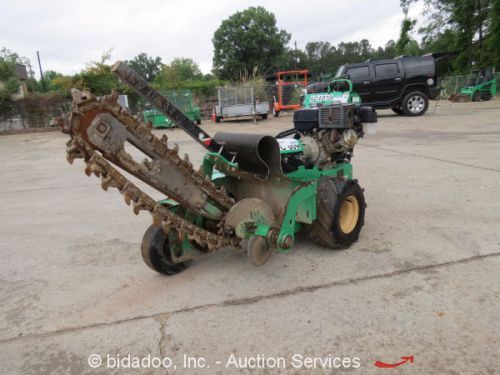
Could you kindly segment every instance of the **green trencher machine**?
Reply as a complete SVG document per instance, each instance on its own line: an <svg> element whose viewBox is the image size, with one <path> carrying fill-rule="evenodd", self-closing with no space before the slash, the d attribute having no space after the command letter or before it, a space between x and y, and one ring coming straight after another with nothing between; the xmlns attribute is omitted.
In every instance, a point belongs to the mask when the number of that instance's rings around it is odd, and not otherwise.
<svg viewBox="0 0 500 375"><path fill-rule="evenodd" d="M254 134L220 133L210 136L170 100L152 88L123 62L117 62L112 69L121 80L133 88L176 125L190 135L206 151L201 167L195 171L187 155L180 157L178 145L170 145L167 136L157 138L147 126L117 104L115 93L100 99L87 92L73 89L73 110L69 117L59 120L63 130L71 136L66 148L68 160L83 159L86 173L100 177L103 189L116 188L136 214L144 210L151 214L153 222L143 236L141 250L145 263L154 270L167 275L173 275L186 269L192 260L224 247L244 248L252 264L259 266L265 263L274 251L287 252L292 251L298 231L304 231L310 239L327 248L344 248L357 241L364 222L365 202L363 190L353 176L351 161L355 145L364 134L364 124L377 122L376 112L371 108L362 106L350 90L347 96L332 85L331 98L306 98L311 105L294 112L293 127L275 136ZM164 200L155 200L137 184L128 179L122 169L164 195ZM125 144L133 146L147 156L143 161L136 160L124 150ZM352 88L349 81L341 83Z"/></svg>

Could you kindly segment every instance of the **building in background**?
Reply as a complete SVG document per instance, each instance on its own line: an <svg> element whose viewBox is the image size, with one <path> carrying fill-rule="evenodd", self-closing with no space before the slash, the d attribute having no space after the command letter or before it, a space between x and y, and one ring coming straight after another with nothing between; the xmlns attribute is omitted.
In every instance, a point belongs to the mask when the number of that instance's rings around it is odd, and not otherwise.
<svg viewBox="0 0 500 375"><path fill-rule="evenodd" d="M28 75L27 70L25 65L21 64L16 64L15 70L16 74L20 81L20 83L18 91L11 96L12 100L16 100L24 98L28 95L28 90L27 83Z"/></svg>

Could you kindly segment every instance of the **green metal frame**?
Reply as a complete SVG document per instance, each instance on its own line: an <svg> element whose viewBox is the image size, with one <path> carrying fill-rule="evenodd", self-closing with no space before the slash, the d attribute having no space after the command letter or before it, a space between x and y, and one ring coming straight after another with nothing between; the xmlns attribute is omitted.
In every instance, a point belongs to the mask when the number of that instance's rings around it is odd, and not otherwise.
<svg viewBox="0 0 500 375"><path fill-rule="evenodd" d="M348 179L352 179L352 164L348 163L342 163L330 169L321 170L316 167L308 168L301 166L295 171L287 174L287 177L296 182L297 186L305 182L310 182L306 186L300 187L291 196L284 216L278 237L278 250L282 252L287 252L291 249L282 246L283 240L288 236L295 237L295 233L299 231L303 224L311 224L316 218L316 208L317 182L322 177L338 177L343 176Z"/></svg>
<svg viewBox="0 0 500 375"><path fill-rule="evenodd" d="M317 185L320 178L325 177L344 177L352 180L352 163L341 163L330 169L321 170L316 167L308 168L301 166L295 171L287 174L288 185L291 192L277 237L277 250L281 252L289 252L292 247L285 245L285 238L290 237L294 241L295 235L304 224L311 224L316 220L317 210ZM238 165L226 159L217 153L210 152L205 155L202 165L202 172L218 185L223 185L226 175L217 170L217 166L222 164L237 171ZM268 237L271 228L266 221L256 217L252 219L253 226L246 225L238 229L240 236L247 239L253 236ZM176 258L180 260L191 255L200 253L186 237L181 243L177 239L172 241L172 252L183 254ZM176 211L179 204L171 199L166 199L159 202ZM202 223L203 218L188 212L186 218L198 225Z"/></svg>

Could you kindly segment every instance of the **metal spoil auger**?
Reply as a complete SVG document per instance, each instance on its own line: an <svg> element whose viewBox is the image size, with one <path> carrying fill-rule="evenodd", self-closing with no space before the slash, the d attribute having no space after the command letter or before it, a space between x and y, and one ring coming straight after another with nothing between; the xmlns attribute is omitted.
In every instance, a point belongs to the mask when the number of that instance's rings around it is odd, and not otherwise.
<svg viewBox="0 0 500 375"><path fill-rule="evenodd" d="M194 258L226 246L241 247L244 242L250 259L254 265L263 265L275 250L286 252L292 249L297 231L302 228L308 231L310 238L322 245L335 248L348 246L357 239L364 221L365 202L362 190L352 176L351 158L354 145L363 134L363 122L376 121L376 113L371 109L352 104L334 104L296 111L294 118L295 127L274 137L262 135L218 133L212 138L188 118L177 107L151 87L123 62L117 62L112 69L121 80L133 88L207 150L199 170L195 171L187 156L180 158L177 145L169 148L165 134L161 139L153 135L149 127L118 104L116 93L99 99L88 92L72 89L73 107L70 116L59 120L61 127L71 138L67 144L67 158L71 164L75 158L83 158L86 165L85 172L100 177L103 189L117 188L137 215L142 210L150 211L154 222L145 232L141 246L143 259L148 266L163 274L172 275L184 270ZM156 201L134 184L116 167L120 168L165 195L165 200ZM130 149L148 156L143 162L135 160Z"/></svg>

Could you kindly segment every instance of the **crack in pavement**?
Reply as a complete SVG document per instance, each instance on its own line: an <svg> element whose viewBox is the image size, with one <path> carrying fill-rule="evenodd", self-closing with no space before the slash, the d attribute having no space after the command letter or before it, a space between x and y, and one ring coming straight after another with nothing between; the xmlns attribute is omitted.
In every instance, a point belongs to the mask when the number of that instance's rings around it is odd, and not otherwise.
<svg viewBox="0 0 500 375"><path fill-rule="evenodd" d="M160 330L159 351L161 358L165 358L166 356L166 347L168 343L169 335L166 334L166 327L168 318L172 315L167 313L168 314L163 314L157 315L153 317L160 325L159 332Z"/></svg>
<svg viewBox="0 0 500 375"><path fill-rule="evenodd" d="M250 304L256 303L268 299L279 298L307 293L311 293L323 289L338 286L343 286L373 280L393 277L417 271L440 268L462 264L474 261L481 261L485 259L500 256L500 252L496 252L480 255L476 255L466 258L441 263L411 267L380 274L334 281L329 283L295 288L279 292L251 297L227 300L222 302L195 306L161 313L137 316L130 318L118 320L111 322L104 322L92 324L84 326L64 328L50 332L32 334L0 340L0 345L28 339L37 339L95 328L110 326L146 319L154 319L160 323L160 353L164 352L168 341L168 336L166 333L166 322L172 315L177 314L219 307L234 306Z"/></svg>
<svg viewBox="0 0 500 375"><path fill-rule="evenodd" d="M500 170L496 169L469 164L439 158L417 154L401 151L393 150L381 147L370 145L365 144L357 146L373 148L388 152L417 157L420 158L433 160L451 164L478 169L482 170L495 172L500 173Z"/></svg>

